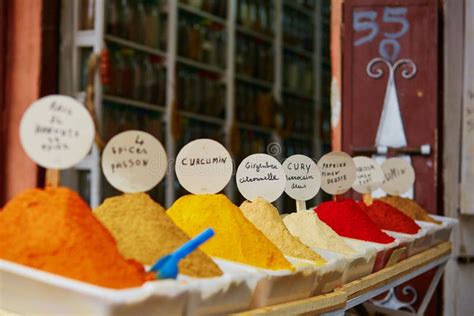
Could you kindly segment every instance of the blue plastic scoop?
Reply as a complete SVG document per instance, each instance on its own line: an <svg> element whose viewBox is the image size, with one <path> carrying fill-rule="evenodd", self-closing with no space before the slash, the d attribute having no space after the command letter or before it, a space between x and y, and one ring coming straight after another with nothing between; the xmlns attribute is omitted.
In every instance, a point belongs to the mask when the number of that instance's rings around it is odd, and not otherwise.
<svg viewBox="0 0 474 316"><path fill-rule="evenodd" d="M198 247L205 242L214 235L214 231L210 228L208 228L198 235L189 241L184 244L174 252L161 258L150 268L150 272L157 272L157 279L176 279L178 274L178 264L180 260L184 258Z"/></svg>

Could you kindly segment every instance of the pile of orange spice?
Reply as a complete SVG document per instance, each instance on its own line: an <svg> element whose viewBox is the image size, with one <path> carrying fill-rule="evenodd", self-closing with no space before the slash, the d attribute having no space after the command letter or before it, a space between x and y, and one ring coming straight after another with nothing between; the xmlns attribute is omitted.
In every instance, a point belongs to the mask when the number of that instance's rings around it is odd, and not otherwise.
<svg viewBox="0 0 474 316"><path fill-rule="evenodd" d="M82 281L105 287L118 289L139 286L146 281L154 278L153 274L147 274L142 265L132 260L127 260L122 257L112 236L93 215L87 204L81 199L77 193L65 188L49 188L44 190L38 189L30 189L11 200L0 213L0 258L18 263L49 272Z"/></svg>

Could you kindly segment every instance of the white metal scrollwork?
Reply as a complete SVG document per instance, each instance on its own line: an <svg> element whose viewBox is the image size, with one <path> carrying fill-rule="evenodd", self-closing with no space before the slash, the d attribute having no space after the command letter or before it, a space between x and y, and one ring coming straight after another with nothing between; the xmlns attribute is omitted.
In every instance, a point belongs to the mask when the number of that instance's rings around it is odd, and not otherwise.
<svg viewBox="0 0 474 316"><path fill-rule="evenodd" d="M375 57L367 65L367 72L368 76L374 79L379 79L383 77L384 71L380 65L386 65L388 72L388 77L383 106L382 112L377 131L375 142L375 146L400 147L408 146L401 114L397 91L395 78L397 69L401 69L400 75L404 79L411 79L417 74L417 68L414 62L409 59L400 59L393 63L382 57ZM384 162L386 156L374 155L373 158L380 163ZM377 190L374 194L376 197L384 195L383 190ZM403 196L413 197L413 188ZM410 157L406 155L401 157L411 162Z"/></svg>
<svg viewBox="0 0 474 316"><path fill-rule="evenodd" d="M395 291L393 288L389 290L386 296L382 300L377 300L373 299L371 302L376 305L391 309L398 310L404 309L412 313L416 313L416 309L412 305L417 301L418 297L416 290L411 286L405 286L402 290L403 295L411 295L413 296L411 300L407 302L401 301L397 298Z"/></svg>

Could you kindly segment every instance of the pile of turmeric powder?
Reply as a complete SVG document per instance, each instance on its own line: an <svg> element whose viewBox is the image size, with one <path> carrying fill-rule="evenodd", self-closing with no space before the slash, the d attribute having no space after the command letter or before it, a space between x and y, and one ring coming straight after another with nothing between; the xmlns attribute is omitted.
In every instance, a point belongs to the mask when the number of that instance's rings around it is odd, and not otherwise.
<svg viewBox="0 0 474 316"><path fill-rule="evenodd" d="M94 215L108 228L117 241L120 252L127 258L134 259L146 265L153 265L157 259L172 252L190 239L167 215L163 207L154 201L145 193L134 193L132 194L125 194L107 199L94 211ZM198 249L179 262L179 272L189 276L202 278L220 276L222 272L216 264L203 252Z"/></svg>
<svg viewBox="0 0 474 316"><path fill-rule="evenodd" d="M441 224L441 222L436 220L429 216L427 211L422 208L418 203L411 199L398 196L387 196L380 198L380 200L396 208L414 220L424 221L436 224Z"/></svg>
<svg viewBox="0 0 474 316"><path fill-rule="evenodd" d="M321 256L304 244L296 237L289 232L282 220L277 209L269 202L261 198L257 198L254 202L244 201L240 207L247 219L251 221L258 229L264 233L267 238L271 241L286 255L302 259L311 260L318 266L323 265L326 261Z"/></svg>
<svg viewBox="0 0 474 316"><path fill-rule="evenodd" d="M149 279L153 279L154 275L146 273L142 265L132 260L127 260L122 257L112 236L92 214L91 210L78 194L66 188L49 188L44 190L38 189L30 189L11 200L0 213L0 258L71 278L101 286L118 289L139 286Z"/></svg>
<svg viewBox="0 0 474 316"><path fill-rule="evenodd" d="M243 215L242 211L222 194L205 194L201 195L186 195L177 200L167 212L174 222L189 235L194 235L209 227L215 231L214 237L204 244L201 249L209 255L262 268L276 270L293 268L278 248Z"/></svg>

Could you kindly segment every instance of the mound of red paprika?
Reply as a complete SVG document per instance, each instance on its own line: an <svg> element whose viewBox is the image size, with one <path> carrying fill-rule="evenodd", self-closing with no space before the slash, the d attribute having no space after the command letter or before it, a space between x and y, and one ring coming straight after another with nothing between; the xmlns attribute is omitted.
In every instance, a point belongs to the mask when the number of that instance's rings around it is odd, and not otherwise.
<svg viewBox="0 0 474 316"><path fill-rule="evenodd" d="M376 200L369 206L360 201L359 204L364 211L365 211L372 221L376 223L376 225L382 229L403 233L410 234L416 234L421 228L416 224L414 220L409 217L402 212L390 205L381 201Z"/></svg>
<svg viewBox="0 0 474 316"><path fill-rule="evenodd" d="M370 218L354 200L347 199L340 201L330 201L322 203L315 208L315 211L319 218L332 228L337 233L341 236L351 238L385 244L393 242L395 238L393 238L382 231Z"/></svg>

